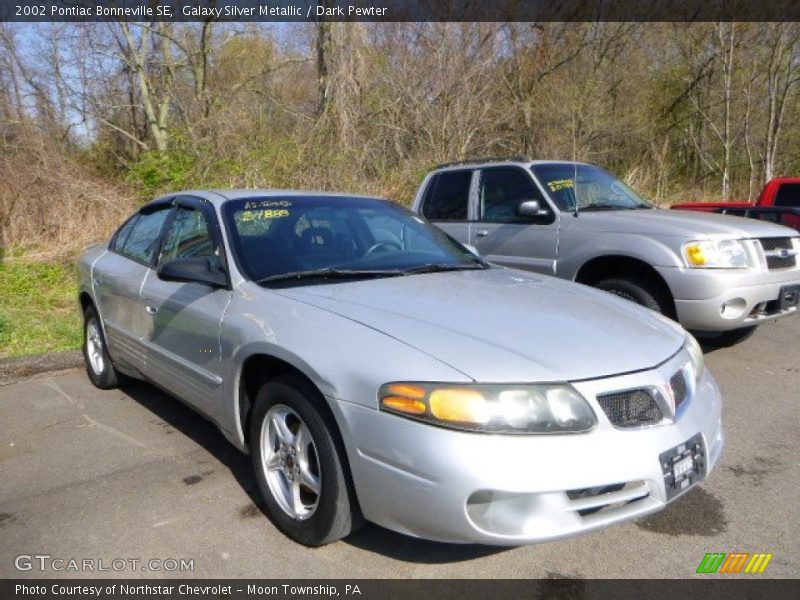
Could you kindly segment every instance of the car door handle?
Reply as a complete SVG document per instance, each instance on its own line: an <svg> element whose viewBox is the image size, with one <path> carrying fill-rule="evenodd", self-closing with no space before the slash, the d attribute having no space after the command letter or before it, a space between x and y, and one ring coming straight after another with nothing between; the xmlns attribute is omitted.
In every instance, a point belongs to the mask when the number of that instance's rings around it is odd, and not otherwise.
<svg viewBox="0 0 800 600"><path fill-rule="evenodd" d="M151 304L145 304L145 309L148 314L153 315L157 314L158 311L158 307Z"/></svg>
<svg viewBox="0 0 800 600"><path fill-rule="evenodd" d="M489 231L487 230L476 230L475 234L476 234L477 237L485 237L489 235Z"/></svg>
<svg viewBox="0 0 800 600"><path fill-rule="evenodd" d="M99 286L103 285L104 282L102 278L96 276L93 278L93 282L95 286Z"/></svg>

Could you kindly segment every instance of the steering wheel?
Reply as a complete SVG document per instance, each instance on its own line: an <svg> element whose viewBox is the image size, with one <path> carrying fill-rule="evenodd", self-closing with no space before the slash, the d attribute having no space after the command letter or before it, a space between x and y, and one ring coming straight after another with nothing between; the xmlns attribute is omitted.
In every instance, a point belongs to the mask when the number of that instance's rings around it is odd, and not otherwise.
<svg viewBox="0 0 800 600"><path fill-rule="evenodd" d="M397 241L391 240L381 240L376 243L369 248L365 254L366 258L370 256L379 249L383 247L392 247L398 250L403 250L402 246Z"/></svg>

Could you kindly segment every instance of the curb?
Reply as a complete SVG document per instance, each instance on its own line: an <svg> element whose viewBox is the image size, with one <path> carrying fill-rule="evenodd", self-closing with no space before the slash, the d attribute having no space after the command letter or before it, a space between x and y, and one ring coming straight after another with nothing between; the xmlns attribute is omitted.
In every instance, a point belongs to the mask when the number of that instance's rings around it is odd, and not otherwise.
<svg viewBox="0 0 800 600"><path fill-rule="evenodd" d="M38 374L54 372L82 367L84 362L82 353L79 349L66 351L14 358L0 359L0 385L6 385Z"/></svg>

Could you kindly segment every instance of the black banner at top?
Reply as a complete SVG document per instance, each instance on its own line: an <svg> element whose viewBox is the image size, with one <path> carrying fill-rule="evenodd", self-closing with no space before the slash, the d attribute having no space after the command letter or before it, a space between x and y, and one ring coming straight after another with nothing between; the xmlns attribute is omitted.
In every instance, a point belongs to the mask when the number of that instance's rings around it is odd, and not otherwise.
<svg viewBox="0 0 800 600"><path fill-rule="evenodd" d="M800 0L794 0L0 0L0 22L62 22L141 21L194 22L212 20L226 22L310 22L320 21L403 22L437 21L458 22L636 21L645 22L668 21L681 22L754 21L800 21Z"/></svg>

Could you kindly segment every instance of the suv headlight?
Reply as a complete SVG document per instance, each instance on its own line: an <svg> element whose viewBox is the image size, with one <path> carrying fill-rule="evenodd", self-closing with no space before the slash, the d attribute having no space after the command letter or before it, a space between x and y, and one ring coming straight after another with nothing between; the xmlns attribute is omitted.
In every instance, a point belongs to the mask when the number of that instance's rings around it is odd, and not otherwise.
<svg viewBox="0 0 800 600"><path fill-rule="evenodd" d="M379 391L379 403L382 410L436 425L463 430L497 433L526 434L566 433L585 432L591 430L597 422L594 413L584 398L570 384L472 385L429 383L390 383L382 386Z"/></svg>
<svg viewBox="0 0 800 600"><path fill-rule="evenodd" d="M751 265L747 251L741 240L710 240L689 242L683 245L682 252L686 265L691 268L745 268Z"/></svg>
<svg viewBox="0 0 800 600"><path fill-rule="evenodd" d="M689 355L696 382L699 382L704 372L705 367L704 356L701 346L693 336L687 333L685 345L684 347Z"/></svg>

